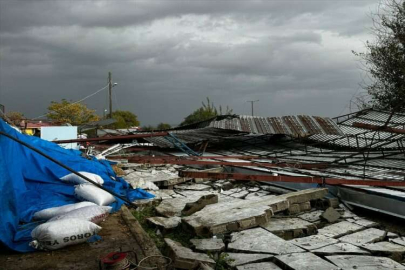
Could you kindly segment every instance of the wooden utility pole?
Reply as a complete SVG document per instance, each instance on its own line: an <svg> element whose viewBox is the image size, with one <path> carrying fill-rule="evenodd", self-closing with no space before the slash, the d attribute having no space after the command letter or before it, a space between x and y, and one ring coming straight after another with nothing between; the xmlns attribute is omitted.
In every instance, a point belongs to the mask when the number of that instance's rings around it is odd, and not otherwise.
<svg viewBox="0 0 405 270"><path fill-rule="evenodd" d="M252 116L254 116L254 102L258 102L260 100L256 100L252 101L246 101L251 103L251 108Z"/></svg>
<svg viewBox="0 0 405 270"><path fill-rule="evenodd" d="M112 118L112 77L111 72L108 73L108 77L109 93L109 117L107 118Z"/></svg>

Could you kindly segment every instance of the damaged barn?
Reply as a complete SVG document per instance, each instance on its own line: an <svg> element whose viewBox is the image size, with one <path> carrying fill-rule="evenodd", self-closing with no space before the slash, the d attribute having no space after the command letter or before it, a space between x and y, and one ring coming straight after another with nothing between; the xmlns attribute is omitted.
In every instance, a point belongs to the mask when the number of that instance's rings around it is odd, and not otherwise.
<svg viewBox="0 0 405 270"><path fill-rule="evenodd" d="M404 155L405 115L373 110L366 110L333 119L313 116L257 117L230 115L175 129L152 132L129 131L119 135L108 135L108 129L101 137L57 142L90 142L87 152L101 160L106 159L117 164L113 166L117 177L121 178L133 188L143 189L154 196L131 201L130 210L124 207L122 216L135 240L133 244L143 251L134 259L128 250L109 247L108 252L122 252L121 260L108 263L109 268L124 261L142 270L142 261L157 269L373 269L405 269L404 262L405 249L403 220L405 216L405 159ZM5 262L12 263L20 257L12 255ZM95 250L97 243L84 244Z"/></svg>

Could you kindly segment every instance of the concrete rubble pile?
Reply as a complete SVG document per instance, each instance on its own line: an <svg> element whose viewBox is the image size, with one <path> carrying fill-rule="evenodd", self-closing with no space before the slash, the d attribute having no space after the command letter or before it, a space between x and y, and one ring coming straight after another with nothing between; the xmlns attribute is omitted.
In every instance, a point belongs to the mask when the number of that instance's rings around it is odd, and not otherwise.
<svg viewBox="0 0 405 270"><path fill-rule="evenodd" d="M175 177L177 166L166 166L150 168L148 177L139 167L126 169L128 182L135 181L135 176L155 183L161 189L150 191L156 195L155 199L137 202L141 210L145 205L154 207L158 216L149 218L148 222L157 232L162 233L175 269L213 269L218 259L226 264L229 269L350 269L405 269L405 240L398 234L384 230L378 223L360 217L350 211L335 198L329 198L327 188L316 188L293 192L279 189L264 183L254 182L244 183L226 180L206 181L199 179L180 179ZM178 229L192 236L188 248L164 235ZM153 175L162 175L154 171L164 172L169 177L153 179Z"/></svg>

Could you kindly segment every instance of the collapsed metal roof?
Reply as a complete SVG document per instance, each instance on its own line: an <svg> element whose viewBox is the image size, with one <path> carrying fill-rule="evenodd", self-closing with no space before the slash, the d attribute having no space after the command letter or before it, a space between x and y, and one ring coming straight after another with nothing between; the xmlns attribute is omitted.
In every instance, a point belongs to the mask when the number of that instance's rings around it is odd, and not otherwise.
<svg viewBox="0 0 405 270"><path fill-rule="evenodd" d="M315 134L343 135L343 133L332 119L325 117L302 115L293 116L273 117L245 116L247 115L229 115L227 116L222 116L198 123L179 128L179 129L202 128L210 127L214 128L231 130L249 133L252 134L279 134L288 135L294 137L306 137Z"/></svg>
<svg viewBox="0 0 405 270"><path fill-rule="evenodd" d="M326 144L331 147L361 148L380 149L404 149L405 141L405 131L403 134L392 132L386 128L392 128L405 130L405 114L394 113L391 117L391 113L369 109L334 118L340 129L344 134L344 136L327 134L316 134L309 137L309 139L321 143ZM374 127L374 129L370 129L370 127Z"/></svg>

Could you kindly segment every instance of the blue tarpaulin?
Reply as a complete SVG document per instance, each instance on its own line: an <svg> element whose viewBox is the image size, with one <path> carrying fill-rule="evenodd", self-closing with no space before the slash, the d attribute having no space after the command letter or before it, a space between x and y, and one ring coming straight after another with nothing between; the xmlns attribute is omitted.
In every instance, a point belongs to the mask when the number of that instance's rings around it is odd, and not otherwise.
<svg viewBox="0 0 405 270"><path fill-rule="evenodd" d="M74 184L66 184L59 179L72 172L67 170L28 148L0 134L0 242L4 245L13 250L21 252L27 252L35 250L27 245L32 239L30 233L38 224L32 221L33 213L44 209L78 202L74 196ZM64 149L56 144L39 138L22 134L17 131L0 119L0 130L36 148L67 166L77 171L84 171L100 175L104 181L104 187L130 200L153 198L154 196L141 189L132 189L126 181L116 176L108 161L84 158L80 151ZM124 201L117 199L112 205L114 211L119 210Z"/></svg>

